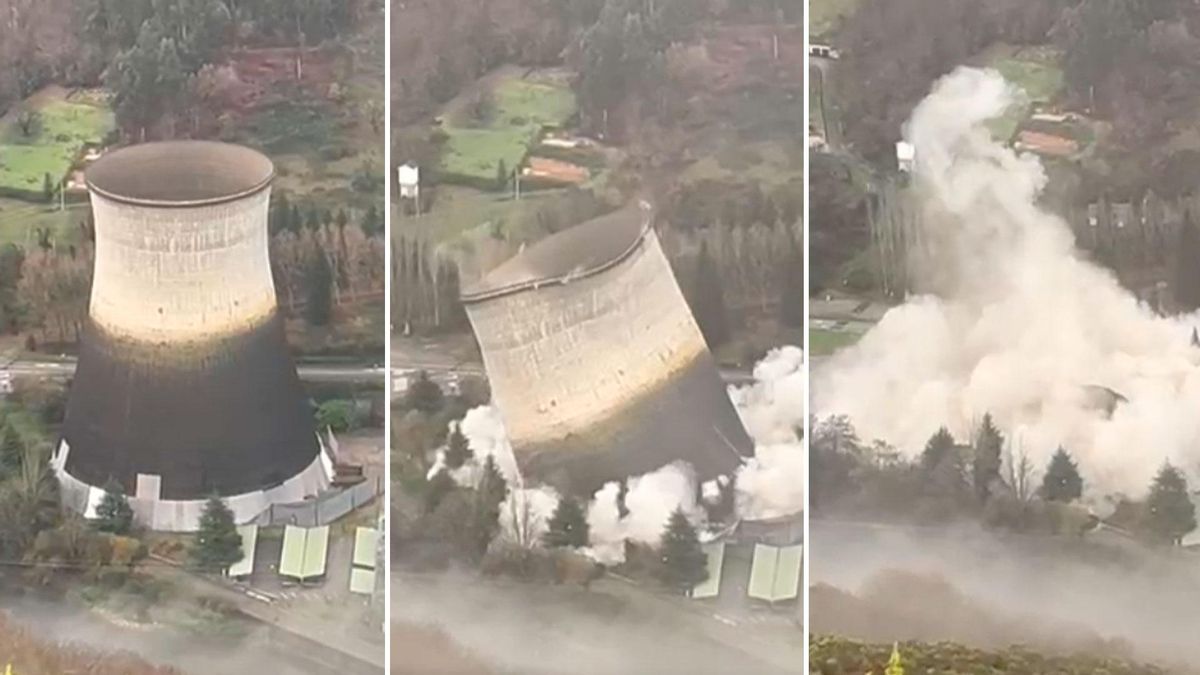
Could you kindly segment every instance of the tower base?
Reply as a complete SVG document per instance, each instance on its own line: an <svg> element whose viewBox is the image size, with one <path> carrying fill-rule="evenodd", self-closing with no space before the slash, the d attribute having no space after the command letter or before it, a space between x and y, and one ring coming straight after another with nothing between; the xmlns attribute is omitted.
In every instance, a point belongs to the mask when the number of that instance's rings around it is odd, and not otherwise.
<svg viewBox="0 0 1200 675"><path fill-rule="evenodd" d="M316 495L329 487L334 473L333 464L325 447L318 437L320 450L312 462L298 474L273 487L222 497L233 514L235 523L240 525L253 522L274 504L295 503ZM183 500L161 499L156 495L160 481L157 475L138 474L138 492L128 497L137 524L150 530L169 532L195 532L208 499L189 499ZM63 438L52 456L51 465L59 481L63 503L68 508L89 518L96 518L96 509L105 494L103 486L90 485L68 473L65 467L70 450L69 444Z"/></svg>

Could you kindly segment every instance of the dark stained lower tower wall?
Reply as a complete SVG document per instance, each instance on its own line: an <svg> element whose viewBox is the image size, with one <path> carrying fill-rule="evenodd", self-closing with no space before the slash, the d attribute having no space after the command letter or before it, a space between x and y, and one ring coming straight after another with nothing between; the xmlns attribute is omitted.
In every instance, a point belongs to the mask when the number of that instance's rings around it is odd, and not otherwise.
<svg viewBox="0 0 1200 675"><path fill-rule="evenodd" d="M746 457L752 455L754 446L727 394L713 358L705 350L688 365L676 371L656 389L629 401L626 407L607 419L559 441L514 448L523 473L545 482L565 493L589 497L607 482L648 473L680 459L690 464L701 482L723 475L732 476Z"/></svg>
<svg viewBox="0 0 1200 675"><path fill-rule="evenodd" d="M282 319L277 313L258 327L240 335L202 344L173 344L161 346L116 339L92 322L86 327L62 433L70 448L66 472L91 485L102 486L113 477L132 495L138 473L161 475L161 498L175 500L201 499L211 494L234 495L275 486L305 470L319 452L311 410L287 347Z"/></svg>

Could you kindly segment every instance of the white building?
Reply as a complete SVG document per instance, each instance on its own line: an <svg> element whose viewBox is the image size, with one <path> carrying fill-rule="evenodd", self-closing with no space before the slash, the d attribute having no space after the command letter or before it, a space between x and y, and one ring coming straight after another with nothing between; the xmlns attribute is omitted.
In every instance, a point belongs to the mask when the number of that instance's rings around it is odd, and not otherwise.
<svg viewBox="0 0 1200 675"><path fill-rule="evenodd" d="M897 166L900 171L908 173L912 173L915 167L915 147L911 144L905 141L900 141L896 143L896 150Z"/></svg>
<svg viewBox="0 0 1200 675"><path fill-rule="evenodd" d="M398 168L398 180L401 198L419 199L420 182L419 167L410 163L406 163Z"/></svg>

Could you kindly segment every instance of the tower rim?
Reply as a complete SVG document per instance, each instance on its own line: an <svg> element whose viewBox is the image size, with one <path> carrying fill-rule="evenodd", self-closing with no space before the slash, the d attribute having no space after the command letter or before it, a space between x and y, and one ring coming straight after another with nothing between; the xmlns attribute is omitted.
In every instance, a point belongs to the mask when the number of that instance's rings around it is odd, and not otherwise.
<svg viewBox="0 0 1200 675"><path fill-rule="evenodd" d="M165 208L190 208L223 204L250 197L268 188L275 177L275 168L271 160L259 151L244 146L214 141L178 140L145 143L122 147L104 155L85 171L85 182L89 191L111 201L134 206Z"/></svg>

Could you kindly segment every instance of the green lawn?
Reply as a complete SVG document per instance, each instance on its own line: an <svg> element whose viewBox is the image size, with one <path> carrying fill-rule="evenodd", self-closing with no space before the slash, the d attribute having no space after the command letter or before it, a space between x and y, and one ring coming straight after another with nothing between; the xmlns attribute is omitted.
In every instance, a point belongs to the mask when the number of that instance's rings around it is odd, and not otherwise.
<svg viewBox="0 0 1200 675"><path fill-rule="evenodd" d="M1024 92L1026 100L1014 106L1003 116L992 122L989 126L997 138L1007 141L1011 138L1028 115L1032 103L1052 103L1063 89L1064 84L1061 64L1062 54L1057 48L1045 46L1016 48L1010 45L998 44L987 49L977 60L983 65L995 68L1008 81Z"/></svg>
<svg viewBox="0 0 1200 675"><path fill-rule="evenodd" d="M825 356L830 355L843 348L856 343L861 336L858 332L846 330L833 330L813 327L809 332L809 349L811 354L817 356Z"/></svg>
<svg viewBox="0 0 1200 675"><path fill-rule="evenodd" d="M835 28L840 18L852 14L857 7L859 0L809 0L809 33L815 42L820 42L819 38L828 38Z"/></svg>
<svg viewBox="0 0 1200 675"><path fill-rule="evenodd" d="M40 228L48 228L52 233L54 240L60 244L69 244L78 241L80 233L78 225L81 221L86 220L89 207L87 203L67 203L65 211L59 211L57 204L50 205L9 198L0 197L0 247L11 243L24 248L36 245L37 241L36 231Z"/></svg>
<svg viewBox="0 0 1200 675"><path fill-rule="evenodd" d="M0 190L18 196L34 199L40 198L46 173L56 181L64 177L86 143L100 143L116 126L111 110L93 105L54 99L40 107L41 119L40 129L31 137L25 137L12 116L0 129Z"/></svg>
<svg viewBox="0 0 1200 675"><path fill-rule="evenodd" d="M471 126L464 110L446 120L443 130L447 136L441 160L441 173L444 181L488 189L495 181L499 164L502 160L509 171L519 166L544 127L562 125L575 114L576 104L573 93L566 87L512 77L500 81L493 91L495 110L485 126Z"/></svg>

